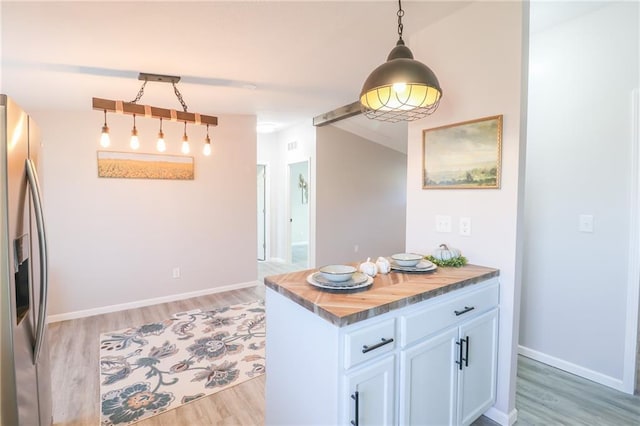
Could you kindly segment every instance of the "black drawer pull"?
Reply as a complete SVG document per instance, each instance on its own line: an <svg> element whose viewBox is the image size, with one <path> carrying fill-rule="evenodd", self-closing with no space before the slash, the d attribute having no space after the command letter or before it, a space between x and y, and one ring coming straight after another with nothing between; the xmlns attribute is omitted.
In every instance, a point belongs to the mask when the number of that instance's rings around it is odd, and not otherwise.
<svg viewBox="0 0 640 426"><path fill-rule="evenodd" d="M381 338L381 342L371 346L365 345L364 346L363 344L362 353L366 353L370 351L374 350L380 347L393 342L395 340L392 338L389 339Z"/></svg>
<svg viewBox="0 0 640 426"><path fill-rule="evenodd" d="M454 310L455 315L458 316L459 316L475 309L475 307L473 306L470 307L466 306L465 305L464 310L460 311Z"/></svg>
<svg viewBox="0 0 640 426"><path fill-rule="evenodd" d="M355 419L350 422L352 426L358 426L359 424L359 392L355 390L355 393L351 395L351 397L355 402Z"/></svg>

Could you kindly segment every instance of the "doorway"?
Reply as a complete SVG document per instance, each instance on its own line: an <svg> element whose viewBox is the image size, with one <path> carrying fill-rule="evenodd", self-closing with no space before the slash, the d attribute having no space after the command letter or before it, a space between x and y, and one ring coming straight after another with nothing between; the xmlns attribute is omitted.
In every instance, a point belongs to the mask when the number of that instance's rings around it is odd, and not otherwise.
<svg viewBox="0 0 640 426"><path fill-rule="evenodd" d="M257 167L257 243L257 259L261 261L266 260L266 165L258 164Z"/></svg>
<svg viewBox="0 0 640 426"><path fill-rule="evenodd" d="M309 161L301 161L303 162L292 163L288 165L289 187L289 216L288 261L293 264L302 267L307 267L309 254Z"/></svg>

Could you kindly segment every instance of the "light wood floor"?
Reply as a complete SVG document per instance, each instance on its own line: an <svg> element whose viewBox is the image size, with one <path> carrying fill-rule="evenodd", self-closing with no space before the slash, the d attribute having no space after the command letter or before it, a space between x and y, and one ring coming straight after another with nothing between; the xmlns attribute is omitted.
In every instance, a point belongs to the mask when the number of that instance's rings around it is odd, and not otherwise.
<svg viewBox="0 0 640 426"><path fill-rule="evenodd" d="M98 342L100 333L161 320L169 317L174 313L198 308L204 309L246 302L264 297L264 286L256 287L142 308L50 324L49 336L51 348L54 426L99 426L99 407ZM640 426L640 396L627 395L523 357L519 357L516 404L519 418L517 425L553 425ZM264 393L265 375L138 423L144 426L264 425ZM287 272L297 267L267 262L259 262L260 280L266 275ZM492 420L481 417L473 426L496 425Z"/></svg>
<svg viewBox="0 0 640 426"><path fill-rule="evenodd" d="M211 295L153 306L50 324L49 338L51 349L53 403L54 426L99 426L99 334L105 332L166 319L175 313L198 308L203 309L226 306L264 298L264 286ZM265 377L261 376L210 396L140 422L138 426L171 426L240 425L262 425L264 417L264 389Z"/></svg>

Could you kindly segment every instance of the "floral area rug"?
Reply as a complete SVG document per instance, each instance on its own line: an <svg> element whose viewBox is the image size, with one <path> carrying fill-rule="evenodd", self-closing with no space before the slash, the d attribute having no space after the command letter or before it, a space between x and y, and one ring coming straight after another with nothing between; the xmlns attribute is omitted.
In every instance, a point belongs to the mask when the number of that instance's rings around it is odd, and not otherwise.
<svg viewBox="0 0 640 426"><path fill-rule="evenodd" d="M205 311L197 310L175 314L172 318L162 321L102 334L100 338L101 412L101 426L107 426L131 424L259 376L265 372L265 312L263 300Z"/></svg>

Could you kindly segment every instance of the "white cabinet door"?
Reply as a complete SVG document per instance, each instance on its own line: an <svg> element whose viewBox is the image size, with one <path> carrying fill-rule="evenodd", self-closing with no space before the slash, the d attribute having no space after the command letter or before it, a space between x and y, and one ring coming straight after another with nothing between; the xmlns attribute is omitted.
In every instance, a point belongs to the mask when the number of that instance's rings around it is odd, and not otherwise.
<svg viewBox="0 0 640 426"><path fill-rule="evenodd" d="M343 424L359 426L379 425L392 426L395 422L395 356L388 356L373 365L360 369L346 376L346 384L347 394L343 396L348 402L348 418Z"/></svg>
<svg viewBox="0 0 640 426"><path fill-rule="evenodd" d="M465 323L460 326L460 338L463 342L463 367L459 375L459 399L458 424L468 425L494 404L496 396L497 340L498 329L498 308Z"/></svg>
<svg viewBox="0 0 640 426"><path fill-rule="evenodd" d="M458 372L456 342L458 338L458 328L452 328L421 343L401 352L400 380L401 384L400 395L400 425L436 425L441 426L455 424L456 406L456 384Z"/></svg>

